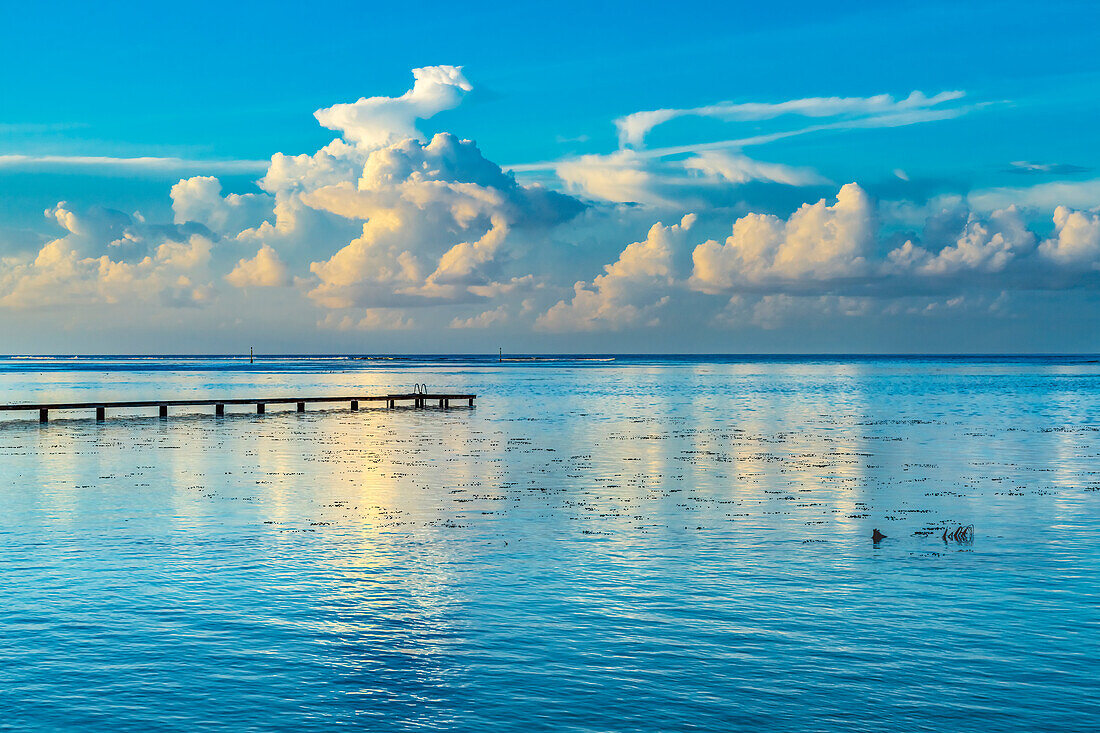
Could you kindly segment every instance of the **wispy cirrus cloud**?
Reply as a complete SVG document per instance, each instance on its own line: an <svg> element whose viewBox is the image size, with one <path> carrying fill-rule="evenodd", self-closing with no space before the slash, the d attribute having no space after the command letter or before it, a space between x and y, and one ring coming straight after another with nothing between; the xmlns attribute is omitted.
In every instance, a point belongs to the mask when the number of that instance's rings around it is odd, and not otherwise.
<svg viewBox="0 0 1100 733"><path fill-rule="evenodd" d="M628 148L605 155L588 155L561 161L554 171L569 190L592 198L615 202L670 208L682 206L695 207L732 186L755 181L790 186L807 186L830 182L811 169L755 160L734 151L708 150L676 160L662 160Z"/></svg>
<svg viewBox="0 0 1100 733"><path fill-rule="evenodd" d="M901 100L886 94L863 97L815 97L776 102L725 102L693 108L648 110L627 115L614 121L619 133L619 149L611 153L585 155L508 167L514 172L530 174L552 170L572 192L611 202L649 205L697 207L699 202L709 200L707 189L726 188L755 181L790 186L820 185L831 181L809 167L754 160L740 152L745 148L764 145L789 138L821 132L906 126L955 118L980 107L985 103L959 104L966 94L961 91L945 91L930 95L915 90ZM645 138L655 127L681 117L706 117L732 122L758 122L783 118L803 119L801 123L748 136L646 149Z"/></svg>
<svg viewBox="0 0 1100 733"><path fill-rule="evenodd" d="M1005 171L1010 173L1034 175L1069 175L1088 172L1089 168L1072 164L1062 163L1041 163L1029 161L1012 161Z"/></svg>
<svg viewBox="0 0 1100 733"><path fill-rule="evenodd" d="M86 128L90 126L86 123L80 122L34 122L12 123L0 123L0 133L9 134L33 134L62 131Z"/></svg>
<svg viewBox="0 0 1100 733"><path fill-rule="evenodd" d="M941 108L937 105L964 98L964 92L945 92L929 97L919 92L914 92L891 109L875 104L881 111L863 116L847 114L843 119L746 136L696 143L646 148L642 145L645 135L657 125L680 116L689 116L693 110L656 110L651 112L670 112L677 113L664 119L646 117L650 112L641 112L626 116L614 121L620 132L620 150L630 150L636 158L655 159L764 145L797 136L830 131L906 126L955 118L986 106L990 103L978 103ZM518 173L527 173L552 170L573 158L506 165L502 167ZM783 108L788 104L815 100L794 100L789 103L746 103L737 106ZM878 95L874 97L850 99L855 100L893 99L887 95ZM937 100L922 106L916 106L914 99ZM786 114L795 115L794 110L757 119L772 119ZM639 122L625 123L635 115L643 115ZM829 117L823 113L807 117ZM624 124L629 132L624 137Z"/></svg>
<svg viewBox="0 0 1100 733"><path fill-rule="evenodd" d="M1062 180L1050 181L1027 187L997 187L972 191L967 196L968 203L974 208L980 210L989 210L1006 207L1015 204L1036 209L1051 209L1063 205L1086 209L1095 209L1100 203L1100 177L1082 180Z"/></svg>
<svg viewBox="0 0 1100 733"><path fill-rule="evenodd" d="M790 100L776 103L758 102L725 102L691 108L668 108L635 112L615 120L621 147L641 147L647 134L656 127L674 119L691 116L712 118L728 121L758 121L778 118L787 115L812 118L851 117L851 123L869 126L877 122L887 126L924 120L931 109L962 98L966 95L961 91L946 91L930 96L914 90L905 99L895 100L891 95L883 94L866 97L818 97ZM939 114L949 114L954 110L940 109Z"/></svg>
<svg viewBox="0 0 1100 733"><path fill-rule="evenodd" d="M136 171L143 170L162 172L189 171L203 171L213 173L239 173L244 174L264 171L270 164L270 160L210 160L173 157L140 156L134 157L7 154L0 156L0 169L39 168L43 167L66 168L112 168Z"/></svg>

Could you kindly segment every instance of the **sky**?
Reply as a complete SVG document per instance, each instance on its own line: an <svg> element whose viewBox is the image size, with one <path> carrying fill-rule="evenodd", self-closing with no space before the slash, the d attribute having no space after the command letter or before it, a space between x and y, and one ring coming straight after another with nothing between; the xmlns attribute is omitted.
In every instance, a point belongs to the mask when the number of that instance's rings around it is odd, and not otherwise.
<svg viewBox="0 0 1100 733"><path fill-rule="evenodd" d="M327 353L565 352L894 353L1100 352L1100 5L1088 2L1002 2L416 4L315 3L0 3L0 353Z"/></svg>

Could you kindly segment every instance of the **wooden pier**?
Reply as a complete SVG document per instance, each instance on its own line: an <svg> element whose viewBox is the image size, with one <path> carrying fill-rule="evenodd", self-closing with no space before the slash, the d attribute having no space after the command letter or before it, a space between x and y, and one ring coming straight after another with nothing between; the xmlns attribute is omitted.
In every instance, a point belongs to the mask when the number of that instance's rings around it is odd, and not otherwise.
<svg viewBox="0 0 1100 733"><path fill-rule="evenodd" d="M412 407L422 408L437 402L440 409L450 409L452 401L458 402L465 401L469 407L474 407L475 394L439 394L415 392L411 393L366 396L316 397L298 397L209 399L91 402L85 402L0 405L0 411L38 411L40 423L48 423L50 411L67 410L95 410L96 420L104 421L107 408L129 408L158 407L160 418L167 418L169 407L194 406L214 406L215 416L225 416L225 405L255 405L256 414L263 415L267 405L284 405L295 404L297 413L305 412L307 404L347 403L352 411L358 410L360 403L383 402L387 408L395 408L399 402L410 402Z"/></svg>

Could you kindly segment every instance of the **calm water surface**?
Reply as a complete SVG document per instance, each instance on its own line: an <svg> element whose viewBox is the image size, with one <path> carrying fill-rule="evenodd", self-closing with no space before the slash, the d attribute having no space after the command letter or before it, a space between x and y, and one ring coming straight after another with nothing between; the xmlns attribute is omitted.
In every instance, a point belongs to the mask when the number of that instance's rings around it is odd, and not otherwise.
<svg viewBox="0 0 1100 733"><path fill-rule="evenodd" d="M619 358L611 361L264 359L0 359L0 402L256 396L404 391L414 384L480 393L476 409L251 411L180 410L162 422L152 409L113 413L100 425L86 413L56 413L41 427L35 414L0 418L0 728L14 730L459 730L466 731L863 730L1082 730L1100 727L1100 604L1100 363L1088 358L973 359ZM974 524L973 544L942 541L943 528ZM875 527L889 535L876 547L869 538Z"/></svg>

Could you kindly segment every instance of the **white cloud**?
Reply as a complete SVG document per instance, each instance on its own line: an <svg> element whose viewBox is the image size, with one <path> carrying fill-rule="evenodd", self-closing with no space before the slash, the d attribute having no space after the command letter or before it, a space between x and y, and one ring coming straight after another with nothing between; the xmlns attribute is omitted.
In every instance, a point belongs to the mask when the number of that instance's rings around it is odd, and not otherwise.
<svg viewBox="0 0 1100 733"><path fill-rule="evenodd" d="M414 87L399 97L379 96L361 99L353 103L339 104L315 111L314 116L326 128L341 131L344 140L367 147L383 146L407 138L418 138L419 134L415 126L416 120L429 118L439 112L455 107L472 87L462 73L462 67L444 65L413 69Z"/></svg>
<svg viewBox="0 0 1100 733"><path fill-rule="evenodd" d="M913 91L907 98L898 101L889 95L843 98L834 97L797 99L776 103L721 103L692 108L676 109L661 109L637 112L615 120L615 124L619 131L620 146L641 147L647 134L657 126L677 118L689 116L707 117L730 121L755 121L771 119L786 115L816 118L847 116L858 119L862 125L877 123L898 124L905 120L919 120L921 115L913 115L964 97L963 91L942 92L929 97L919 91Z"/></svg>
<svg viewBox="0 0 1100 733"><path fill-rule="evenodd" d="M1072 164L1060 163L1041 163L1029 161L1012 161L1009 165L1008 172L1033 175L1052 174L1067 174L1082 173L1088 171L1088 168Z"/></svg>
<svg viewBox="0 0 1100 733"><path fill-rule="evenodd" d="M230 273L225 276L226 281L237 288L258 287L275 287L288 285L290 280L287 268L273 248L265 244L259 249L254 257L250 259L241 259Z"/></svg>
<svg viewBox="0 0 1100 733"><path fill-rule="evenodd" d="M638 203L656 206L674 206L675 202L657 192L658 177L649 169L648 160L630 150L623 150L607 155L586 155L560 162L556 168L556 173L570 190L591 197L608 201Z"/></svg>
<svg viewBox="0 0 1100 733"><path fill-rule="evenodd" d="M795 323L832 321L837 318L863 317L881 310L874 298L832 295L800 296L783 293L773 293L752 298L740 295L733 295L725 306L715 317L713 321L716 326L736 329L753 326L768 330L774 330Z"/></svg>
<svg viewBox="0 0 1100 733"><path fill-rule="evenodd" d="M66 234L45 244L32 258L8 258L0 262L0 307L22 309L67 305L110 304L125 302L159 302L169 306L198 305L211 301L214 291L207 281L207 268L215 242L191 227L152 226L121 212L97 208L79 211L62 202L44 213L66 230Z"/></svg>
<svg viewBox="0 0 1100 733"><path fill-rule="evenodd" d="M682 162L683 167L688 170L697 172L707 178L720 180L735 184L746 183L752 181L767 181L793 186L803 186L827 183L825 179L812 170L779 164L757 161L740 154L720 151L707 151L694 156Z"/></svg>
<svg viewBox="0 0 1100 733"><path fill-rule="evenodd" d="M955 242L944 247L934 254L910 241L888 254L889 269L902 272L909 271L927 275L940 275L953 274L963 271L997 272L1003 270L1014 260L1034 250L1036 237L1029 231L1016 206L992 213L987 221L973 213L969 214L964 229Z"/></svg>
<svg viewBox="0 0 1100 733"><path fill-rule="evenodd" d="M569 190L597 199L619 203L638 203L651 206L693 208L704 205L713 196L700 186L734 186L757 181L793 186L819 185L829 181L811 169L755 160L738 151L744 147L764 144L789 137L830 130L907 125L959 116L970 108L945 105L963 98L963 92L942 92L931 97L916 91L900 101L888 95L845 98L808 98L775 103L724 103L688 109L663 109L638 112L615 120L620 134L620 150L607 154L589 154L556 161L513 166L513 170L524 172L553 170ZM788 116L829 120L812 125L761 133L746 138L642 150L645 135L656 126L682 116L712 117L730 121L759 121Z"/></svg>
<svg viewBox="0 0 1100 733"><path fill-rule="evenodd" d="M1081 266L1100 270L1100 213L1080 211L1074 211L1064 206L1059 206L1054 211L1055 236L1044 241L1039 247L1039 254L1060 265Z"/></svg>
<svg viewBox="0 0 1100 733"><path fill-rule="evenodd" d="M531 273L520 277L515 277L505 282L497 282L484 285L470 285L468 290L479 297L493 299L501 296L518 292L527 292L544 287L544 283L538 280Z"/></svg>
<svg viewBox="0 0 1100 733"><path fill-rule="evenodd" d="M688 109L661 109L638 112L615 120L620 139L619 150L606 154L590 154L558 160L510 166L513 171L530 174L552 170L568 189L596 199L619 203L637 203L657 207L704 208L709 202L722 200L723 191L755 180L799 187L827 183L827 179L809 168L757 161L739 152L744 148L817 132L877 127L895 127L957 117L981 105L950 105L964 97L963 92L949 91L930 96L916 90L900 101L889 95L843 98L805 98L776 103L723 103ZM747 137L643 150L644 137L656 126L684 116L712 117L729 121L758 122L787 116L825 120L817 123L759 132Z"/></svg>
<svg viewBox="0 0 1100 733"><path fill-rule="evenodd" d="M456 317L450 322L450 328L459 329L481 329L503 324L509 320L507 309L504 304L494 309L486 311L474 316L464 319Z"/></svg>
<svg viewBox="0 0 1100 733"><path fill-rule="evenodd" d="M312 155L286 155L279 153L273 155L267 173L259 182L260 188L274 197L273 220L269 218L259 225L240 232L235 239L254 245L269 244L282 255L296 255L296 263L318 255L318 251L330 251L347 243L359 227L348 220L325 211L314 210L301 201L303 194L325 186L356 181L369 152L336 139Z"/></svg>
<svg viewBox="0 0 1100 733"><path fill-rule="evenodd" d="M889 301L930 292L954 295L908 307L907 313L941 313L952 306L951 298L987 290L1054 289L1095 286L1095 281L1079 276L1086 270L1100 270L1100 213L1058 207L1053 214L1054 234L1040 244L1020 209L1014 206L987 214L967 210L960 198L943 197L924 207L899 207L895 201L882 210L909 223L923 211L923 239L912 238L879 256L884 249L875 215L866 194L855 184L848 184L839 191L836 204L829 206L825 201L803 206L786 219L755 213L738 218L725 242L707 241L695 248L689 286L704 293L734 295L719 321L746 320L738 298L745 294L791 295L803 299L763 301L754 323L783 321L765 316L779 304L808 303L807 296L822 294ZM983 303L968 297L957 303Z"/></svg>
<svg viewBox="0 0 1100 733"><path fill-rule="evenodd" d="M630 244L623 251L616 262L605 266L605 273L598 276L589 284L582 281L575 283L572 301L561 300L538 318L535 324L540 328L556 331L615 329L643 325L657 325L656 312L670 300L667 291L674 281L672 267L674 251L684 243L686 235L696 221L695 214L687 214L677 225L665 226L659 222L653 225L644 240Z"/></svg>
<svg viewBox="0 0 1100 733"><path fill-rule="evenodd" d="M221 280L238 289L289 286L276 297L325 329L384 330L415 328L409 307L462 306L416 319L436 326L584 331L655 327L697 319L769 329L807 317L859 317L877 313L942 314L989 305L990 293L1030 288L1096 287L1100 252L1100 213L1085 210L1100 200L1096 181L1062 182L918 202L886 202L876 208L863 188L853 183L840 187L836 199L772 209L752 206L753 191L766 191L770 201L804 201L798 187L828 183L813 169L751 159L736 149L815 131L902 124L963 114L959 92L906 97L815 98L772 104L725 104L685 110L655 110L621 119L624 149L552 163L566 189L599 200L644 206L592 206L538 185L521 185L470 142L445 132L426 139L417 122L458 104L471 87L459 66L417 68L413 89L398 97L371 97L317 111L318 122L343 134L312 154L274 154L254 194L225 193L218 178L206 174L183 178L171 188L172 223L148 223L140 214L59 204L45 213L64 230L29 255L0 260L0 307L23 308L110 303L177 306L210 303ZM648 150L640 148L653 126L688 114L742 122L794 117L803 126L755 131L753 137ZM987 208L989 202L1011 199L1053 212L1054 232L1042 240L1032 230L1034 212L1007 205ZM180 159L130 159L121 165L177 170ZM240 304L262 300L225 288L223 296ZM576 269L581 262L609 262L599 274ZM1060 170L1030 163L1027 168L1053 174Z"/></svg>
<svg viewBox="0 0 1100 733"><path fill-rule="evenodd" d="M969 205L976 210L987 211L1015 205L1050 211L1058 206L1086 209L1095 208L1100 202L1100 178L1079 181L1052 181L1028 187L1003 187L984 189L971 192L967 198Z"/></svg>
<svg viewBox="0 0 1100 733"><path fill-rule="evenodd" d="M260 186L267 193L248 196L222 195L217 178L198 177L180 181L172 191L176 219L199 222L231 239L259 248L259 262L241 260L230 279L233 284L258 282L252 269L272 260L284 263L287 269L307 268L312 276L298 279L313 302L326 308L411 306L476 301L503 292L507 284L530 273L507 271L524 247L537 246L551 228L583 211L584 206L571 197L535 185L523 186L482 155L474 143L442 132L425 142L415 122L457 104L471 87L459 67L443 66L414 69L415 87L399 97L374 97L317 111L318 121L345 134L311 155L274 155ZM285 281L283 274L268 271L262 281Z"/></svg>
<svg viewBox="0 0 1100 733"><path fill-rule="evenodd" d="M1008 292L997 293L926 295L899 294L891 298L839 295L800 295L784 293L774 293L763 295L734 295L711 322L718 327L741 330L754 327L766 330L776 330L794 326L801 329L834 328L839 319L862 319L907 317L958 317L964 314L1000 316L1010 315Z"/></svg>
<svg viewBox="0 0 1100 733"><path fill-rule="evenodd" d="M524 187L483 157L473 142L438 133L428 144L409 139L369 152L357 180L330 184L298 194L301 202L312 209L363 222L361 234L328 259L311 263L310 269L319 282L309 293L320 304L336 308L354 305L393 305L470 300L477 297L470 288L486 288L502 278L500 257L515 230L541 230L572 218L582 207L572 198L537 187Z"/></svg>
<svg viewBox="0 0 1100 733"><path fill-rule="evenodd" d="M323 328L344 331L356 330L369 331L378 331L407 330L417 327L414 319L407 317L402 310L386 308L370 308L362 311L363 315L357 318L348 314L340 315L336 313L329 313L317 323L318 327Z"/></svg>
<svg viewBox="0 0 1100 733"><path fill-rule="evenodd" d="M170 189L175 223L199 222L216 232L234 235L244 230L258 225L273 214L274 197L264 194L235 194L221 195L222 186L217 178L210 176L197 176L181 180Z"/></svg>
<svg viewBox="0 0 1100 733"><path fill-rule="evenodd" d="M868 259L875 231L871 204L867 194L857 184L849 183L839 190L836 204L830 205L823 199L814 204L805 204L784 220L772 215L751 213L737 220L729 237L722 243L711 240L699 245L693 252L694 269L690 281L693 288L710 293L727 291L739 285L776 281L819 280L861 276L869 271Z"/></svg>
<svg viewBox="0 0 1100 733"><path fill-rule="evenodd" d="M882 255L878 221L867 195L857 184L847 184L839 190L836 204L830 205L824 200L802 206L785 220L772 215L752 213L735 220L732 234L722 243L711 240L698 245L693 252L693 270L688 282L693 289L710 294L765 293L804 295L824 291L847 295L874 293L876 297L900 297L925 291L976 288L1061 288L1081 285L1081 281L1065 277L1081 270L1100 269L1100 214L1059 207L1054 214L1055 235L1040 244L1020 209L1013 206L986 214L967 210L960 198L942 197L923 207L901 206L892 201L883 211L908 225L923 224L923 240L911 238Z"/></svg>
<svg viewBox="0 0 1100 733"><path fill-rule="evenodd" d="M268 161L258 160L205 160L150 156L128 157L90 156L40 155L0 155L0 169L36 168L41 167L68 168L92 168L96 167L125 169L134 171L171 172L189 170L236 174L254 173L264 170Z"/></svg>
<svg viewBox="0 0 1100 733"><path fill-rule="evenodd" d="M636 203L654 207L668 207L701 205L718 185L724 187L756 181L793 186L820 184L828 182L812 170L754 160L738 153L723 151L706 151L682 160L659 160L643 152L625 149L606 155L591 154L564 160L556 164L555 172L571 191L591 198L618 203Z"/></svg>

